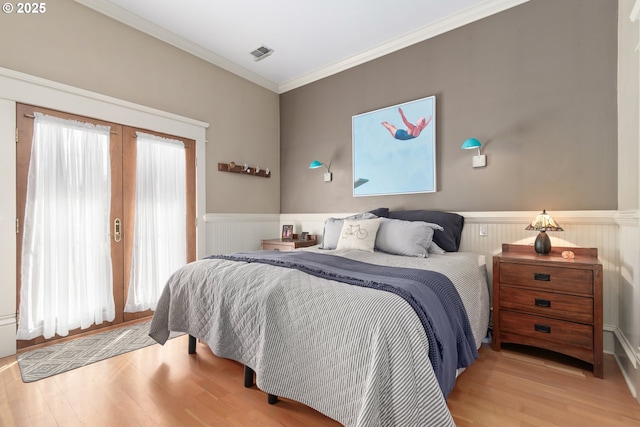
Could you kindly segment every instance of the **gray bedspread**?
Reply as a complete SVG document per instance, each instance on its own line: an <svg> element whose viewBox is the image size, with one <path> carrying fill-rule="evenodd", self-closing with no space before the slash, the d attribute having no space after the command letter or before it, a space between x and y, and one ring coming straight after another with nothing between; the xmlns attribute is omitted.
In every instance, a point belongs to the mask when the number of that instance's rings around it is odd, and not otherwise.
<svg viewBox="0 0 640 427"><path fill-rule="evenodd" d="M175 273L166 285L151 326L150 336L164 344L170 330L185 332L206 342L216 355L239 361L255 370L258 387L263 391L304 403L347 426L441 426L454 425L428 357L429 343L419 317L407 302L395 294L316 277L297 270L257 263L250 263L219 259L193 262ZM484 273L471 256L438 256L416 260L384 254L368 254L357 251L335 251L341 256L377 264L432 269L449 276L459 292L470 318L477 347L485 333L488 321L488 295Z"/></svg>
<svg viewBox="0 0 640 427"><path fill-rule="evenodd" d="M429 343L429 360L445 397L449 394L455 383L457 369L469 367L478 355L468 318L462 302L452 282L443 274L435 271L376 265L329 254L305 251L261 251L206 257L210 259L221 258L235 261L256 262L288 268L294 268L317 277L394 293L404 299L416 312L425 330Z"/></svg>

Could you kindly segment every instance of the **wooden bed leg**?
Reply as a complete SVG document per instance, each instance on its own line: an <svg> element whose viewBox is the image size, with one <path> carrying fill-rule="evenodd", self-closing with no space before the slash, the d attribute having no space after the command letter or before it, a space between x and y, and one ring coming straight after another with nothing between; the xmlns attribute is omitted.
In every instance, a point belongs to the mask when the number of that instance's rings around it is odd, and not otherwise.
<svg viewBox="0 0 640 427"><path fill-rule="evenodd" d="M268 394L268 404L270 404L272 405L278 402L278 396L272 394Z"/></svg>
<svg viewBox="0 0 640 427"><path fill-rule="evenodd" d="M249 388L253 386L254 384L254 375L255 373L253 369L245 365L244 368L244 387Z"/></svg>
<svg viewBox="0 0 640 427"><path fill-rule="evenodd" d="M196 339L194 336L190 335L189 335L188 354L195 354L196 352Z"/></svg>

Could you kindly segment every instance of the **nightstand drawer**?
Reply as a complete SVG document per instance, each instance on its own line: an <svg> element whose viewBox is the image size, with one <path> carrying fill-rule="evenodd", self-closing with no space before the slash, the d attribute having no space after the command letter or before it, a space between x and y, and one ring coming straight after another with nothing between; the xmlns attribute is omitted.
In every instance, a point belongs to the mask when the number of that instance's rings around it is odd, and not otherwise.
<svg viewBox="0 0 640 427"><path fill-rule="evenodd" d="M270 243L262 243L261 249L263 250L280 251L290 251L295 249L295 248L292 244Z"/></svg>
<svg viewBox="0 0 640 427"><path fill-rule="evenodd" d="M303 240L299 239L292 240L274 239L261 240L261 250L282 251L291 251L296 249L301 248L312 246L316 244L315 236L314 239L307 239Z"/></svg>
<svg viewBox="0 0 640 427"><path fill-rule="evenodd" d="M510 286L500 285L500 308L518 311L570 321L585 323L593 323L594 318L593 303L593 299L589 297L585 297L530 290Z"/></svg>
<svg viewBox="0 0 640 427"><path fill-rule="evenodd" d="M542 317L506 311L500 311L500 326L502 331L541 340L552 341L565 345L573 345L591 349L593 348L593 326L569 322Z"/></svg>
<svg viewBox="0 0 640 427"><path fill-rule="evenodd" d="M538 288L544 290L564 291L566 292L593 295L593 274L592 270L555 267L540 265L531 265L512 263L502 263L500 270L500 283L504 283Z"/></svg>

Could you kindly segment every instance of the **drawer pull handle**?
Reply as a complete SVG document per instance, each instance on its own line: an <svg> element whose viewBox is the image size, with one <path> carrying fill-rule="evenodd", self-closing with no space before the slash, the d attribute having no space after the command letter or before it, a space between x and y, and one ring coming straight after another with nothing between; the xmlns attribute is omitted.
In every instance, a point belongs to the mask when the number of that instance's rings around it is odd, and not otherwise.
<svg viewBox="0 0 640 427"><path fill-rule="evenodd" d="M547 333L551 333L551 327L546 325L536 324L535 325L535 330L536 332Z"/></svg>
<svg viewBox="0 0 640 427"><path fill-rule="evenodd" d="M551 301L549 300L535 298L535 305L541 307L551 307Z"/></svg>
<svg viewBox="0 0 640 427"><path fill-rule="evenodd" d="M539 281L550 281L550 274L542 273L534 273L534 280Z"/></svg>

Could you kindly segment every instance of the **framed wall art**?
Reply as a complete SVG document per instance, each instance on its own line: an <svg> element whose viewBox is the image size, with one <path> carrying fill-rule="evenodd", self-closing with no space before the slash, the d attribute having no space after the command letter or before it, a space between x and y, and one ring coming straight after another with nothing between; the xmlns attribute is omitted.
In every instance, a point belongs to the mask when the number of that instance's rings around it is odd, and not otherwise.
<svg viewBox="0 0 640 427"><path fill-rule="evenodd" d="M420 99L353 116L352 121L353 143L353 197L436 192L436 174L435 125L436 121L435 96Z"/></svg>

